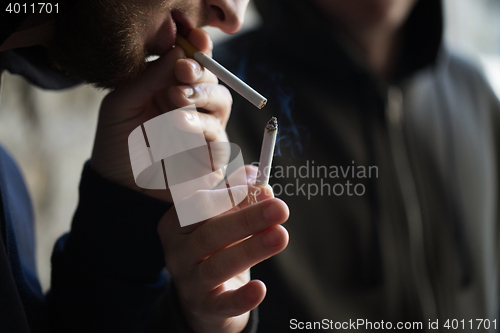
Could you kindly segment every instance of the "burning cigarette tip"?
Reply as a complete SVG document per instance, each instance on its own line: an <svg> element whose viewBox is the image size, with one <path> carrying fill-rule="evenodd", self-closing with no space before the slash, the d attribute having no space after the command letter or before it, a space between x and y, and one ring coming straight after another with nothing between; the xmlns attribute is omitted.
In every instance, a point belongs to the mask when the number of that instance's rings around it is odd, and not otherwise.
<svg viewBox="0 0 500 333"><path fill-rule="evenodd" d="M261 102L259 106L257 107L260 109L262 109L267 103L267 99L264 98Z"/></svg>
<svg viewBox="0 0 500 333"><path fill-rule="evenodd" d="M272 117L267 123L265 127L260 158L258 171L257 176L256 185L261 185L265 186L268 185L269 181L271 167L274 153L274 149L276 141L278 126L277 117Z"/></svg>
<svg viewBox="0 0 500 333"><path fill-rule="evenodd" d="M278 126L277 118L276 117L272 117L269 121L266 126L266 129L269 131L273 131L277 130Z"/></svg>

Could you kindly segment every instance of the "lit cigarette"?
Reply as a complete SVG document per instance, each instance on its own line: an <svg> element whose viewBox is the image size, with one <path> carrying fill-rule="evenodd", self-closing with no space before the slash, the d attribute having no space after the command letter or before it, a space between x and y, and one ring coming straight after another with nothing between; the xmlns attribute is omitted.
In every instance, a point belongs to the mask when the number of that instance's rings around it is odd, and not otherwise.
<svg viewBox="0 0 500 333"><path fill-rule="evenodd" d="M258 171L257 176L256 185L261 185L266 186L268 185L272 162L274 153L274 150L278 129L277 117L272 117L270 121L266 125L264 132L264 136L262 145L260 158Z"/></svg>
<svg viewBox="0 0 500 333"><path fill-rule="evenodd" d="M194 46L181 36L177 35L176 44L183 48L185 50L188 57L193 58L199 63L209 70L221 80L254 105L260 109L267 103L267 99L252 88L217 62L194 47Z"/></svg>

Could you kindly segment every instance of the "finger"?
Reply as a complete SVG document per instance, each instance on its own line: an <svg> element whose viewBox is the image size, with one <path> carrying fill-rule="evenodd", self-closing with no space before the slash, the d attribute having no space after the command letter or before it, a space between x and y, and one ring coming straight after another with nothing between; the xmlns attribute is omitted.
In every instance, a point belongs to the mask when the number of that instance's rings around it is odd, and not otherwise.
<svg viewBox="0 0 500 333"><path fill-rule="evenodd" d="M288 243L288 233L286 229L280 225L276 225L269 228L254 235L246 240L235 245L213 254L205 260L200 263L195 269L202 289L211 290L217 287L226 281L266 259L280 252L285 249Z"/></svg>
<svg viewBox="0 0 500 333"><path fill-rule="evenodd" d="M196 115L198 116L194 118L190 112L185 112L186 117L182 118L180 116L175 126L185 131L197 133L201 125L201 127L206 141L212 143L216 142L220 144L214 144L213 149L222 149L226 151L230 149L228 142L227 136L223 122L214 115L200 112Z"/></svg>
<svg viewBox="0 0 500 333"><path fill-rule="evenodd" d="M199 82L214 83L218 83L218 78L211 72L207 70L203 67L196 61L192 59L187 58L177 60L175 71L176 79L180 82L188 84L201 83Z"/></svg>
<svg viewBox="0 0 500 333"><path fill-rule="evenodd" d="M228 142L227 134L223 122L214 115L211 114L199 113L199 117L205 138L207 142ZM215 146L215 150L220 147Z"/></svg>
<svg viewBox="0 0 500 333"><path fill-rule="evenodd" d="M211 149L228 151L228 155L230 152L230 146L227 139L227 135L225 131L224 125L222 120L218 119L215 115L199 112L195 115L190 111L181 111L176 119L175 124L176 128L188 132L195 133L199 133L200 127L204 134L206 141L210 142Z"/></svg>
<svg viewBox="0 0 500 333"><path fill-rule="evenodd" d="M189 248L189 251L176 251L175 257L167 256L169 269L177 271L178 263L184 264L187 262L192 264L193 266L201 261L201 256L196 254L190 247L193 241L187 242L185 237L192 237L190 234L207 222L203 222L184 226L180 226L179 216L191 213L201 208L209 216L215 216L219 213L210 214L208 207L222 200L227 200L228 195L228 191L226 188L212 191L199 191L190 198L194 200L184 199L189 201L184 204L184 201L176 202L176 206L168 211L161 219L158 228L158 233L166 253L173 254L170 250L180 247L185 248ZM252 190L251 186L244 185L242 186L235 186L231 188L232 197L236 198L241 191L241 196L246 196L248 192ZM256 200L264 200L269 198L265 191L255 195ZM235 208L228 210L230 212Z"/></svg>
<svg viewBox="0 0 500 333"><path fill-rule="evenodd" d="M199 191L184 200L189 201L185 206L182 201L175 204L178 205L173 207L162 216L158 227L158 231L161 239L167 241L166 237L178 234L186 235L191 233L206 222L199 223L182 227L180 224L177 212L177 207L180 209L184 206L191 207L191 209L195 209L197 207L201 207L205 210L227 196L227 188L221 187L216 190L203 191ZM251 185L243 185L241 186L235 186L231 187L232 195L234 197L240 197L239 192L243 195L249 193L258 201L262 201L274 197L273 194L268 191L259 191L258 187ZM242 203L238 209L248 206L246 204ZM231 212L233 209L227 211Z"/></svg>
<svg viewBox="0 0 500 333"><path fill-rule="evenodd" d="M266 286L261 280L252 280L243 286L235 290L228 290L212 298L210 298L206 307L215 313L214 315L222 317L233 317L238 316L254 309L262 302L266 294Z"/></svg>
<svg viewBox="0 0 500 333"><path fill-rule="evenodd" d="M169 89L169 98L174 105L178 107L183 107L194 104L197 108L201 108L218 118L224 126L227 123L231 109L232 103L232 97L228 89L224 86L212 83L201 83L190 86L186 85L174 86Z"/></svg>
<svg viewBox="0 0 500 333"><path fill-rule="evenodd" d="M211 38L208 32L203 29L199 28L194 28L196 29L192 29L187 38L188 41L199 50L207 55L211 57L212 55L213 43Z"/></svg>
<svg viewBox="0 0 500 333"><path fill-rule="evenodd" d="M208 221L193 232L189 242L189 248L193 249L193 261L198 262L204 259L209 255L253 234L277 224L283 223L288 219L289 213L287 205L279 199L272 198L244 208L238 211L218 216Z"/></svg>

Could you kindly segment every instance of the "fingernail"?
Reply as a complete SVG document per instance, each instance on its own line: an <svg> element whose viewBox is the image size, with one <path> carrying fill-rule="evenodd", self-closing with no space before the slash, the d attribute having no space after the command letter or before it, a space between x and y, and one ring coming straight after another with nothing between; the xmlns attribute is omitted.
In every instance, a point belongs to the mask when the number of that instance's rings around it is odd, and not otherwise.
<svg viewBox="0 0 500 333"><path fill-rule="evenodd" d="M190 122L194 121L195 119L195 118L192 111L183 111L184 115L185 115L185 119Z"/></svg>
<svg viewBox="0 0 500 333"><path fill-rule="evenodd" d="M194 94L194 90L190 87L186 88L185 89L184 87L183 92L186 98L189 98L193 96Z"/></svg>
<svg viewBox="0 0 500 333"><path fill-rule="evenodd" d="M271 203L265 208L264 212L264 216L268 221L273 222L277 221L281 219L281 209L277 203Z"/></svg>
<svg viewBox="0 0 500 333"><path fill-rule="evenodd" d="M195 74L199 74L201 70L201 68L199 64L197 62L193 61L189 61L189 63L193 70Z"/></svg>
<svg viewBox="0 0 500 333"><path fill-rule="evenodd" d="M277 229L275 228L270 229L272 230L267 231L264 237L266 242L269 245L267 246L274 247L279 246L281 243L281 237Z"/></svg>

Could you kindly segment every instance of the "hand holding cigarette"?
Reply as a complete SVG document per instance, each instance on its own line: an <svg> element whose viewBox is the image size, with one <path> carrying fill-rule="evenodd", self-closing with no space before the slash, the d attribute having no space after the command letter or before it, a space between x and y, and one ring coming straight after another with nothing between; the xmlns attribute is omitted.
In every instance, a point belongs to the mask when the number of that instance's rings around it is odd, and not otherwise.
<svg viewBox="0 0 500 333"><path fill-rule="evenodd" d="M178 35L175 44L180 46L185 50L188 57L193 58L214 74L222 81L254 105L260 109L266 105L267 99L260 94L213 59L195 47L185 39Z"/></svg>
<svg viewBox="0 0 500 333"><path fill-rule="evenodd" d="M139 78L128 86L116 90L108 94L104 99L102 103L94 148L91 159L91 167L103 177L111 181L134 189L160 199L172 202L170 191L147 190L139 188L135 183L130 162L128 147L128 136L133 130L147 121L163 113L182 107L195 104L198 109L205 111L199 114L205 137L208 142L228 142L225 129L231 109L232 101L231 95L226 87L218 83L217 77L194 60L185 57L185 51L181 48L174 48L155 61L148 63L146 69ZM212 45L209 35L202 29L193 29L189 35L190 42L205 53L210 55ZM222 153L213 155L224 160ZM190 127L190 120L186 119L186 127ZM215 161L214 164L223 164Z"/></svg>
<svg viewBox="0 0 500 333"><path fill-rule="evenodd" d="M263 191L261 187L246 185L232 187L231 192L247 186L249 196L235 209L201 223L181 228L175 212L173 208L162 217L158 230L165 254L166 266L173 278L184 314L191 328L196 332L214 332L231 333L241 332L248 322L249 312L261 303L266 293L266 288L263 282L250 279L249 269L256 264L282 251L288 244L288 232L280 225L288 219L289 213L288 208L284 202L273 197L271 191ZM247 166L247 175L256 171L255 167ZM251 198L255 198L257 203L253 204ZM254 181L251 176L246 182Z"/></svg>

